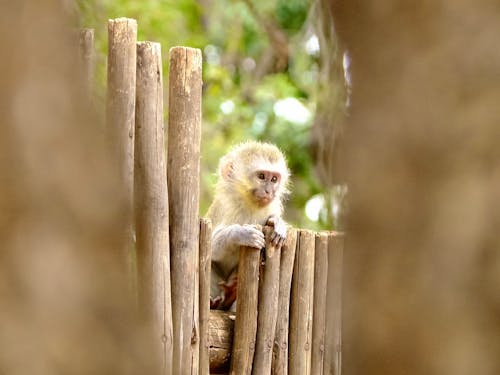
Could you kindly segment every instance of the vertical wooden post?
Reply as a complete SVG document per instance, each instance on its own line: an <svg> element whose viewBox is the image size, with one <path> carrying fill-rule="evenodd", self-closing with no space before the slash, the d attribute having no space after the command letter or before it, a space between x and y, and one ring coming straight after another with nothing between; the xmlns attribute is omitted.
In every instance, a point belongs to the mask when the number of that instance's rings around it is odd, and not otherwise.
<svg viewBox="0 0 500 375"><path fill-rule="evenodd" d="M272 375L288 375L288 349L290 300L292 279L297 243L297 230L292 228L288 228L287 238L283 246L281 253L279 290L278 305L278 316L276 325L275 342L273 352Z"/></svg>
<svg viewBox="0 0 500 375"><path fill-rule="evenodd" d="M86 28L79 31L79 45L81 68L84 76L83 81L85 93L90 96L92 92L91 88L92 88L94 69L95 52L94 49L94 29Z"/></svg>
<svg viewBox="0 0 500 375"><path fill-rule="evenodd" d="M199 344L199 287L198 283L199 251L199 193L201 118L201 94L202 82L201 67L202 59L200 50L183 47L172 47L170 51L169 112L168 147L168 184L170 219L172 306L174 342L173 361L173 373L177 375L198 374Z"/></svg>
<svg viewBox="0 0 500 375"><path fill-rule="evenodd" d="M325 330L327 283L328 261L328 233L317 233L315 241L315 254L314 277L313 321L312 334L312 347L311 374L318 375L323 375L323 368L325 344Z"/></svg>
<svg viewBox="0 0 500 375"><path fill-rule="evenodd" d="M328 279L327 302L327 309L329 312L329 317L326 322L325 352L324 367L324 374L341 375L341 357L342 351L341 328L341 316L342 304L341 306L342 286L343 252L344 244L344 233L332 232L329 234L328 247Z"/></svg>
<svg viewBox="0 0 500 375"><path fill-rule="evenodd" d="M158 348L158 358L162 364L162 374L171 374L172 350L172 335L170 275L168 200L164 137L162 68L161 47L159 43L141 42L137 44L136 124L135 133L135 205L137 252L139 305L147 320L153 323L155 343L154 347Z"/></svg>
<svg viewBox="0 0 500 375"><path fill-rule="evenodd" d="M281 247L274 247L269 241L269 236L272 232L272 228L265 226L264 231L266 237L265 264L261 272L261 279L258 302L258 310L257 333L255 351L252 370L252 375L270 375L271 371L273 348L275 337L278 308L279 287L280 273L280 265Z"/></svg>
<svg viewBox="0 0 500 375"><path fill-rule="evenodd" d="M258 298L260 255L260 251L249 247L241 247L238 268L238 286L237 311L234 329L233 349L231 358L230 375L251 375L252 363L254 355L257 328Z"/></svg>
<svg viewBox="0 0 500 375"><path fill-rule="evenodd" d="M211 242L212 228L210 220L203 218L200 221L199 260L200 274L200 300L199 304L200 320L199 328L200 334L200 345L199 368L199 375L209 375L210 370L209 355L208 333L210 308L210 282L211 260Z"/></svg>
<svg viewBox="0 0 500 375"><path fill-rule="evenodd" d="M137 23L134 19L119 18L108 21L108 67L107 120L111 144L116 160L120 163L118 172L121 178L122 184L121 189L126 201L124 207L124 234L128 245L125 250L124 259L124 265L128 266L130 273L131 267L133 236L132 220L133 198L133 186L135 107L136 79L136 57ZM118 198L123 198L118 194Z"/></svg>
<svg viewBox="0 0 500 375"><path fill-rule="evenodd" d="M314 266L314 256L315 236L312 231L304 230L300 230L292 283L292 297L290 311L290 316L289 375L306 375L310 374L311 368L312 323L313 308Z"/></svg>

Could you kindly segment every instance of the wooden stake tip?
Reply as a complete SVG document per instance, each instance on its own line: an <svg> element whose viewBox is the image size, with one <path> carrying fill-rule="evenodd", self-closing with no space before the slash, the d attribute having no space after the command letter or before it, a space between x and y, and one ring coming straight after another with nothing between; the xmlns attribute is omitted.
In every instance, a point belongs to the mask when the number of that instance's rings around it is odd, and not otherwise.
<svg viewBox="0 0 500 375"><path fill-rule="evenodd" d="M120 18L108 19L108 23L111 24L125 23L129 25L137 27L137 22L135 19L124 17L118 17Z"/></svg>

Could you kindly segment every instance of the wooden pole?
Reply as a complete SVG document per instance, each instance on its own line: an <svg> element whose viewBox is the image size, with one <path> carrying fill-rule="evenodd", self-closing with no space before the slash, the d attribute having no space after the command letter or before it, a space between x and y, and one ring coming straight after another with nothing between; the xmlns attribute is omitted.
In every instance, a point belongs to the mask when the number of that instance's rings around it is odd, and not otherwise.
<svg viewBox="0 0 500 375"><path fill-rule="evenodd" d="M82 66L81 68L84 76L83 80L84 89L87 95L91 95L92 91L92 86L94 71L95 56L94 45L94 29L86 28L80 30L79 36L79 40L80 62Z"/></svg>
<svg viewBox="0 0 500 375"><path fill-rule="evenodd" d="M261 272L261 280L259 294L257 332L256 344L252 370L252 375L269 375L271 371L273 348L275 337L278 308L281 246L277 247L273 246L269 241L269 237L272 232L272 227L265 227L264 232L266 237L265 264Z"/></svg>
<svg viewBox="0 0 500 375"><path fill-rule="evenodd" d="M329 312L329 316L326 322L325 353L324 366L324 374L341 375L342 352L341 325L342 277L344 240L344 233L332 232L329 234L328 247L328 279L327 302L327 309Z"/></svg>
<svg viewBox="0 0 500 375"><path fill-rule="evenodd" d="M118 171L122 183L121 190L125 197L118 193L116 197L125 199L124 210L124 234L127 245L123 259L131 275L133 240L132 215L133 201L133 189L135 108L136 78L136 57L137 23L134 19L118 18L108 22L108 66L107 121L112 149L119 164Z"/></svg>
<svg viewBox="0 0 500 375"><path fill-rule="evenodd" d="M147 319L153 323L155 346L158 350L158 356L162 364L162 374L171 374L172 352L172 331L171 306L168 204L164 136L162 67L161 48L159 43L141 42L137 44L136 128L135 133L135 206L137 251L139 306Z"/></svg>
<svg viewBox="0 0 500 375"><path fill-rule="evenodd" d="M198 374L199 344L199 286L198 282L199 252L199 188L201 121L201 92L202 84L201 67L202 59L200 50L183 47L172 47L170 51L169 112L168 147L168 186L170 218L171 269L173 329L174 338L173 373L177 375Z"/></svg>
<svg viewBox="0 0 500 375"><path fill-rule="evenodd" d="M311 370L312 321L313 310L314 260L315 235L312 231L300 230L299 235L292 284L292 296L290 309L289 362L289 375L309 375Z"/></svg>
<svg viewBox="0 0 500 375"><path fill-rule="evenodd" d="M258 298L260 251L249 247L241 247L238 268L238 289L236 319L234 329L234 336L230 372L231 375L250 375L251 373L254 354L257 329Z"/></svg>
<svg viewBox="0 0 500 375"><path fill-rule="evenodd" d="M210 372L208 335L210 311L210 283L211 261L211 245L212 227L209 219L202 218L200 221L200 243L199 247L200 283L200 300L199 304L200 318L200 344L199 367L199 375L209 375Z"/></svg>
<svg viewBox="0 0 500 375"><path fill-rule="evenodd" d="M325 330L327 285L328 259L328 233L317 233L315 240L315 254L314 277L313 319L312 334L312 343L311 374L318 375L323 375L323 368L325 344Z"/></svg>
<svg viewBox="0 0 500 375"><path fill-rule="evenodd" d="M287 238L283 246L281 253L279 290L278 305L278 316L276 325L275 342L273 350L273 360L271 373L275 375L288 375L288 357L289 317L290 297L293 271L297 242L297 230L292 228L288 228Z"/></svg>

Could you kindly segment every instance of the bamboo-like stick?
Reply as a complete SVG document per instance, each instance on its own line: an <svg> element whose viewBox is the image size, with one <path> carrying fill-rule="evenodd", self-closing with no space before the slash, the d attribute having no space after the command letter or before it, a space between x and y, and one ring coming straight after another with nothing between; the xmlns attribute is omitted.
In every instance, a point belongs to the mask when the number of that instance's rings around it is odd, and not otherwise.
<svg viewBox="0 0 500 375"><path fill-rule="evenodd" d="M332 232L329 234L328 247L328 280L327 303L327 309L329 313L329 317L326 321L325 353L324 366L324 374L341 375L341 356L342 354L341 325L342 277L343 259L344 237L344 233Z"/></svg>
<svg viewBox="0 0 500 375"><path fill-rule="evenodd" d="M312 231L304 230L300 230L299 235L292 284L292 293L290 310L289 357L289 364L288 373L291 375L309 375L311 370L312 321L313 309L314 265L314 256L315 236Z"/></svg>
<svg viewBox="0 0 500 375"><path fill-rule="evenodd" d="M200 324L200 344L199 367L199 375L209 375L210 371L209 356L208 331L209 327L210 299L210 281L211 259L211 246L212 226L209 219L202 218L200 221L200 232L199 263L200 275L199 279L200 283L200 300L199 304Z"/></svg>
<svg viewBox="0 0 500 375"><path fill-rule="evenodd" d="M184 47L172 47L170 51L169 102L168 151L168 181L171 257L172 306L173 328L173 373L177 375L189 375L198 373L199 348L199 251L199 189L201 122L201 90L202 86L201 65L201 50Z"/></svg>
<svg viewBox="0 0 500 375"><path fill-rule="evenodd" d="M252 372L253 375L269 375L271 371L273 347L275 336L278 308L280 269L281 246L275 247L269 241L269 237L272 232L272 227L264 227L264 233L266 237L265 264L261 272L261 280L259 293L258 316L256 346L253 363Z"/></svg>
<svg viewBox="0 0 500 375"><path fill-rule="evenodd" d="M171 306L168 203L164 138L162 69L161 48L159 43L142 42L137 44L137 74L135 152L135 215L137 246L138 286L139 306L147 319L153 323L155 342L162 365L162 374L171 374L172 350L172 329Z"/></svg>
<svg viewBox="0 0 500 375"><path fill-rule="evenodd" d="M250 375L251 371L255 348L257 325L258 301L259 272L260 258L260 251L250 247L241 247L238 266L238 291L236 317L234 332L233 348L231 362L230 375Z"/></svg>
<svg viewBox="0 0 500 375"><path fill-rule="evenodd" d="M327 283L328 263L328 233L317 233L315 240L315 255L314 278L313 318L312 345L311 374L318 375L323 375L323 366L325 345L325 330L326 308Z"/></svg>
<svg viewBox="0 0 500 375"><path fill-rule="evenodd" d="M281 254L280 271L280 281L278 303L278 313L275 336L275 342L273 350L273 360L271 373L277 375L288 375L288 357L289 315L291 288L297 242L298 231L293 228L288 228L287 238L282 248Z"/></svg>
<svg viewBox="0 0 500 375"><path fill-rule="evenodd" d="M136 81L136 59L137 23L135 19L119 18L108 21L108 39L107 94L107 122L111 148L118 163L118 172L121 182L120 190L125 194L123 198L120 193L117 198L125 200L124 209L123 233L126 245L123 251L123 264L124 272L128 272L131 278L132 273L133 233L133 196L134 160L135 107Z"/></svg>

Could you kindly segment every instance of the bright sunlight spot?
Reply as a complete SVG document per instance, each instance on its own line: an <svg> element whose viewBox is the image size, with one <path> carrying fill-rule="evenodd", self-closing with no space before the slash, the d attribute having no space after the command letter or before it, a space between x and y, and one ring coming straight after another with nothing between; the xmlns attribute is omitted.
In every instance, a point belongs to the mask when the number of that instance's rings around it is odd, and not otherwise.
<svg viewBox="0 0 500 375"><path fill-rule="evenodd" d="M306 215L311 221L316 222L319 220L321 211L322 211L325 205L325 200L323 194L319 194L314 196L309 200L308 200L305 207L305 211Z"/></svg>
<svg viewBox="0 0 500 375"><path fill-rule="evenodd" d="M290 97L277 101L274 105L274 112L276 116L283 118L288 121L300 124L304 124L310 120L311 116L311 112L297 99L292 97Z"/></svg>
<svg viewBox="0 0 500 375"><path fill-rule="evenodd" d="M306 41L305 46L306 52L310 55L316 55L319 53L320 49L319 41L317 36L314 34Z"/></svg>
<svg viewBox="0 0 500 375"><path fill-rule="evenodd" d="M232 113L234 110L235 109L235 105L233 101L231 100L226 100L220 104L220 109L223 113L227 115Z"/></svg>

